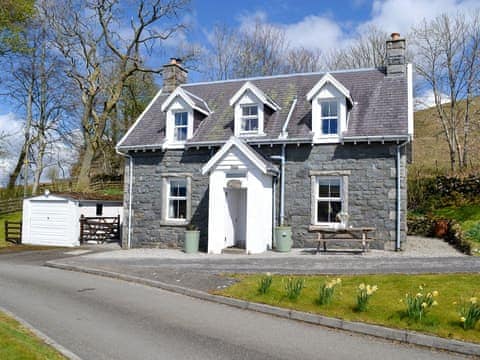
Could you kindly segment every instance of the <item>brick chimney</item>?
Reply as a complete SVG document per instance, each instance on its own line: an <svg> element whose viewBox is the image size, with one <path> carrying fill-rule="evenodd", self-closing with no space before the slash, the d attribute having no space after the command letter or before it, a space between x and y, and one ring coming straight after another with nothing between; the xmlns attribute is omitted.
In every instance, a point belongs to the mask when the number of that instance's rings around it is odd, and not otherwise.
<svg viewBox="0 0 480 360"><path fill-rule="evenodd" d="M386 62L387 76L400 76L406 74L406 62L405 58L406 46L406 40L401 37L399 33L391 33L391 39L386 41Z"/></svg>
<svg viewBox="0 0 480 360"><path fill-rule="evenodd" d="M162 76L163 78L163 83L162 94L169 94L173 92L177 87L187 82L187 75L188 71L181 66L182 62L180 58L171 58L169 63L163 66Z"/></svg>

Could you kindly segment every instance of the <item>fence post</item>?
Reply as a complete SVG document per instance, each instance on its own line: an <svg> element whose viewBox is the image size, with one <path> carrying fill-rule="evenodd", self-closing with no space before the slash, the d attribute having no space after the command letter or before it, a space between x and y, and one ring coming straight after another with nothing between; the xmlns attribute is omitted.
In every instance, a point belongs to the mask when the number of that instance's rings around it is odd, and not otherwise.
<svg viewBox="0 0 480 360"><path fill-rule="evenodd" d="M5 241L8 242L8 220L5 220L4 227L5 233L4 231L5 237Z"/></svg>
<svg viewBox="0 0 480 360"><path fill-rule="evenodd" d="M81 246L83 244L84 232L84 215L82 214L80 218L80 242Z"/></svg>

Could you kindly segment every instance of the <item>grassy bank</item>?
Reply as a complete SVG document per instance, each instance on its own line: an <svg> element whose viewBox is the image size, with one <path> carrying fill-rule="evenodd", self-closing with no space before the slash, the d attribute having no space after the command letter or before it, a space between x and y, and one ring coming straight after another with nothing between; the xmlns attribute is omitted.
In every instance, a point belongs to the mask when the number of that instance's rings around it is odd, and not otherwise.
<svg viewBox="0 0 480 360"><path fill-rule="evenodd" d="M22 212L17 212L13 213L0 215L0 248L3 247L7 246L7 244L5 241L5 230L4 225L5 221L21 221L22 219Z"/></svg>
<svg viewBox="0 0 480 360"><path fill-rule="evenodd" d="M305 287L297 300L289 300L285 295L284 286L287 276L274 276L271 287L266 294L259 294L258 289L259 280L264 275L237 275L239 282L226 289L216 292L217 294L311 313L315 313L342 319L383 325L394 328L407 329L437 335L443 337L480 343L480 323L472 330L463 330L458 311L458 303L462 297L468 299L475 295L480 295L480 274L417 275L394 275L340 276L342 284L336 291L331 305L318 305L318 299L319 289L322 284L335 277L321 276L305 276ZM438 291L438 306L432 308L425 318L420 321L409 320L405 312L405 293L418 293L420 284L426 284L426 291ZM373 295L367 312L356 312L356 298L358 286L362 283L378 285L378 291Z"/></svg>
<svg viewBox="0 0 480 360"><path fill-rule="evenodd" d="M51 360L62 359L66 359L61 354L38 338L15 320L0 312L0 359L23 359L34 360L47 359Z"/></svg>
<svg viewBox="0 0 480 360"><path fill-rule="evenodd" d="M480 204L473 204L457 207L447 207L440 209L434 210L434 215L440 217L444 217L450 219L456 220L461 226L463 231L469 231L480 223Z"/></svg>

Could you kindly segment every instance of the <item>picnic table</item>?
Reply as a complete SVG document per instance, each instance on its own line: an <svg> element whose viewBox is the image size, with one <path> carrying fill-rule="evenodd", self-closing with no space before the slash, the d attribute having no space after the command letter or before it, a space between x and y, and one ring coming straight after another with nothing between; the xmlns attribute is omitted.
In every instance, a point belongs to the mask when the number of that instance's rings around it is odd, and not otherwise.
<svg viewBox="0 0 480 360"><path fill-rule="evenodd" d="M361 243L363 252L369 251L369 242L375 240L371 235L376 229L373 227L347 227L343 229L339 229L329 228L322 226L314 225L309 226L309 232L316 232L318 235L317 240L318 244L317 246L316 253L318 253L322 244L323 246L323 251L326 252L327 250L327 242L337 242L341 241L354 242Z"/></svg>

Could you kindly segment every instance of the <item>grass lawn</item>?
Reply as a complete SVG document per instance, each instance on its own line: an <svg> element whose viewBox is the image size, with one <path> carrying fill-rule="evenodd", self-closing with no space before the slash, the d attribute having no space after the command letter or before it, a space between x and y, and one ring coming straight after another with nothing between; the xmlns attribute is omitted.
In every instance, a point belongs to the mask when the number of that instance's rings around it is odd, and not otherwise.
<svg viewBox="0 0 480 360"><path fill-rule="evenodd" d="M455 207L448 207L440 209L435 210L434 214L438 216L442 216L451 219L453 219L460 223L462 230L467 231L476 225L480 223L480 205L465 205L467 206Z"/></svg>
<svg viewBox="0 0 480 360"><path fill-rule="evenodd" d="M337 288L333 301L330 305L322 306L317 304L319 289L324 282L338 276L304 276L305 286L299 298L293 301L286 298L282 280L289 276L274 275L272 285L266 295L258 294L258 287L259 279L264 275L235 275L240 281L226 289L215 291L215 294L292 309L329 316L346 320L357 321L383 325L394 328L407 329L432 334L443 337L480 343L480 324L477 323L476 329L465 331L461 326L457 303L462 297L468 299L474 295L480 297L480 274L407 275L377 275L341 276L342 284ZM426 317L421 322L413 321L405 316L405 304L399 300L404 299L407 292L417 294L420 284L426 284L426 291L438 290L439 294L436 299L439 305L431 308ZM371 298L368 312L359 312L355 311L357 288L361 282L378 286L378 290Z"/></svg>
<svg viewBox="0 0 480 360"><path fill-rule="evenodd" d="M6 220L11 221L21 221L22 219L22 212L14 212L16 213L12 213L1 215L0 216L0 248L7 246L7 244L5 241L5 231L4 224Z"/></svg>
<svg viewBox="0 0 480 360"><path fill-rule="evenodd" d="M44 359L66 359L54 349L46 344L25 328L15 320L0 312L0 359L20 359L37 360Z"/></svg>

